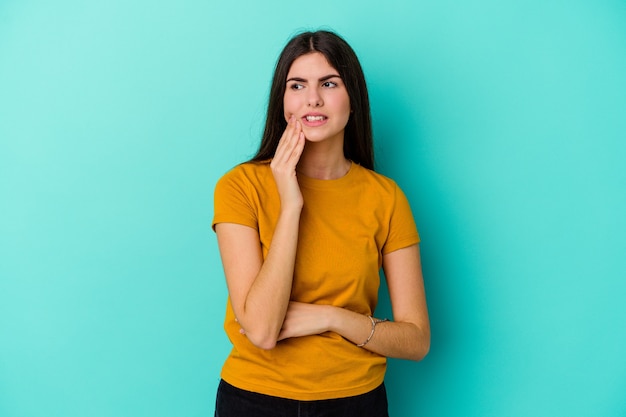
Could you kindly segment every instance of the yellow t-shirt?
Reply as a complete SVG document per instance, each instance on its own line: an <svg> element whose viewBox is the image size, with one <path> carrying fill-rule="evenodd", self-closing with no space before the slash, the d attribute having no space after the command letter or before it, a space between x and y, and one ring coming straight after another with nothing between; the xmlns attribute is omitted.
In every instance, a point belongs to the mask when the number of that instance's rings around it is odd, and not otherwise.
<svg viewBox="0 0 626 417"><path fill-rule="evenodd" d="M418 243L419 237L406 196L391 179L353 163L345 177L333 180L321 180L298 176L304 202L300 223L300 229L291 297L292 301L338 306L370 316L376 307L383 254ZM230 384L245 390L296 400L314 400L346 397L366 393L382 383L386 367L386 358L358 347L334 332L279 341L274 349L266 351L255 347L241 332L228 301L224 328L234 347L222 368L222 378ZM246 225L258 230L264 258L269 249L279 212L280 200L268 162L240 164L218 180L215 191L213 225L224 222Z"/></svg>

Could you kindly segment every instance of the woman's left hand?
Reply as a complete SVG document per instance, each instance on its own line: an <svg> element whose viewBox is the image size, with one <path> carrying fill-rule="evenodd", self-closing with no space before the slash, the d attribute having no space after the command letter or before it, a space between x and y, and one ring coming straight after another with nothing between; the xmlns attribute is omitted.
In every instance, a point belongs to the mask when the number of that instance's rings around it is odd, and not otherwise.
<svg viewBox="0 0 626 417"><path fill-rule="evenodd" d="M293 337L299 337L320 334L328 331L328 314L330 306L305 303L290 301L282 328L278 336L278 340L281 340Z"/></svg>

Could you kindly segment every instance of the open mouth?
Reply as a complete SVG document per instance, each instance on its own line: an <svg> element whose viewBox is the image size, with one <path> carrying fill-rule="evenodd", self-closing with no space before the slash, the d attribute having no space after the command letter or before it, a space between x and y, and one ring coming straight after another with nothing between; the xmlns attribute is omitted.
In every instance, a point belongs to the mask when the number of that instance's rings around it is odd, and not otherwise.
<svg viewBox="0 0 626 417"><path fill-rule="evenodd" d="M309 122L317 122L322 121L327 119L327 117L325 116L319 115L313 116L309 115L304 118Z"/></svg>

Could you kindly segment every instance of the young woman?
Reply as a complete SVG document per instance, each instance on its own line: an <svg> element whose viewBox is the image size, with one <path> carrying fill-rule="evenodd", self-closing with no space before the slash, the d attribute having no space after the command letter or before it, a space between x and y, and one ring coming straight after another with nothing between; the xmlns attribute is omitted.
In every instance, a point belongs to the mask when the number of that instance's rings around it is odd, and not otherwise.
<svg viewBox="0 0 626 417"><path fill-rule="evenodd" d="M272 82L264 134L259 151L251 161L239 165L222 177L216 186L213 227L216 232L229 293L225 323L225 329L234 348L225 362L217 395L216 417L292 416L387 416L387 400L383 382L387 357L421 360L429 350L430 332L418 246L419 238L407 199L392 180L374 172L373 152L369 102L363 71L353 50L342 38L330 31L306 32L291 38L279 57ZM387 280L394 321L372 317L376 306L381 266Z"/></svg>

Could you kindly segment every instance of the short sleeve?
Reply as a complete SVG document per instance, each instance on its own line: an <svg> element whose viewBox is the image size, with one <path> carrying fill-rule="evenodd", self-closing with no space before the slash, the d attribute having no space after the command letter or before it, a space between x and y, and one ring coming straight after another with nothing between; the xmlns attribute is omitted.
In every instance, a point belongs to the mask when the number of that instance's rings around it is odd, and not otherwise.
<svg viewBox="0 0 626 417"><path fill-rule="evenodd" d="M420 239L408 200L402 190L395 184L395 193L393 207L390 218L388 238L382 249L382 253L385 254L419 243Z"/></svg>
<svg viewBox="0 0 626 417"><path fill-rule="evenodd" d="M214 193L214 215L212 223L213 230L215 230L215 225L219 223L234 223L249 226L254 228L258 228L258 220L256 210L251 197L252 187L248 179L243 174L240 168L235 168L226 174L217 182Z"/></svg>

